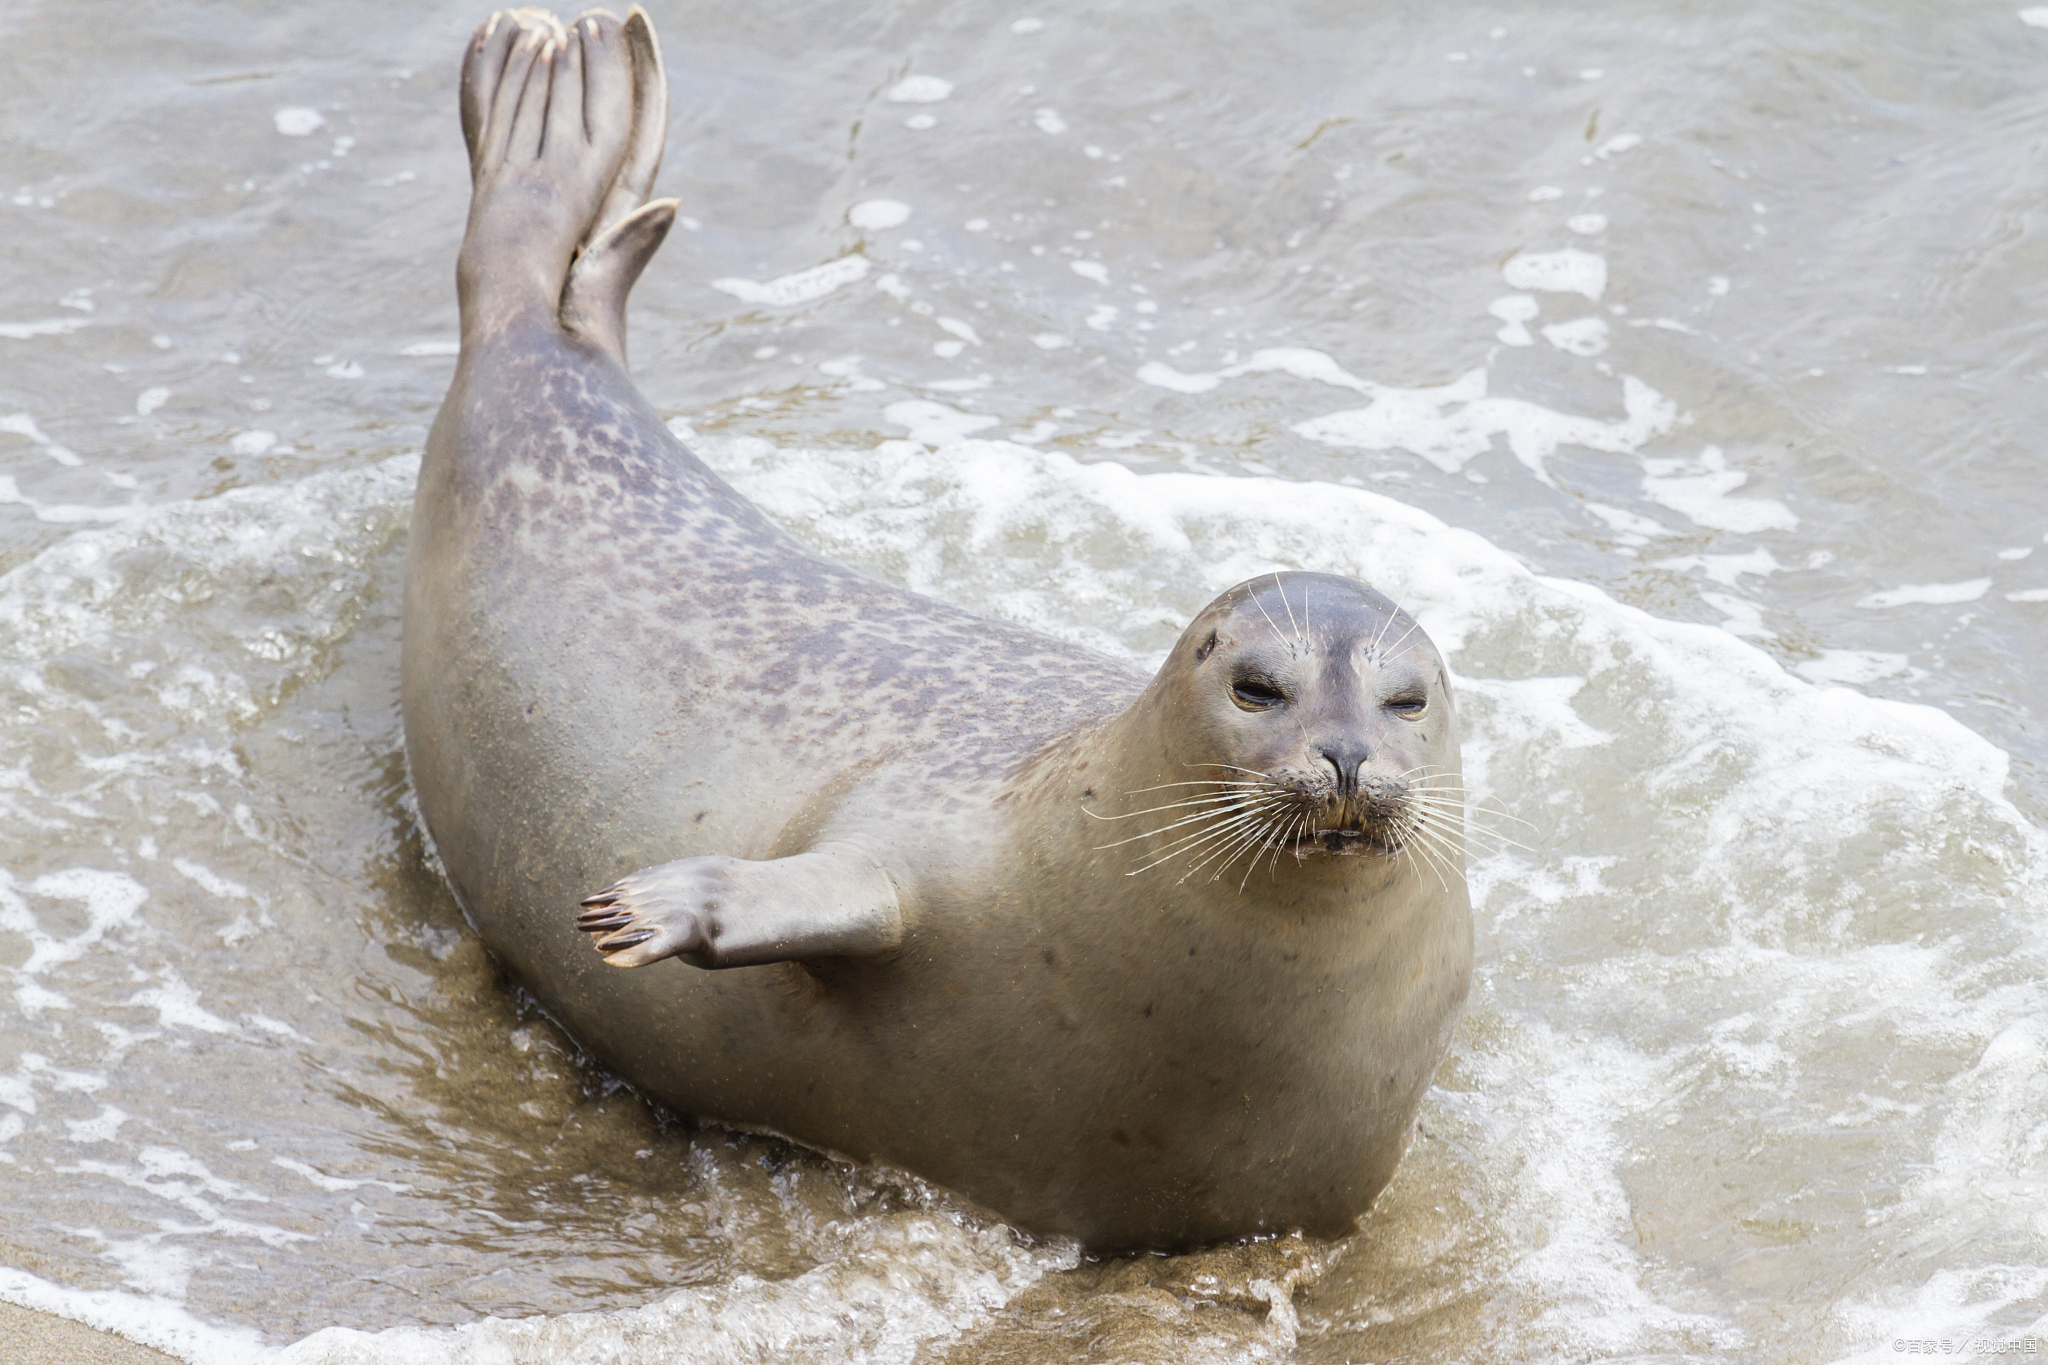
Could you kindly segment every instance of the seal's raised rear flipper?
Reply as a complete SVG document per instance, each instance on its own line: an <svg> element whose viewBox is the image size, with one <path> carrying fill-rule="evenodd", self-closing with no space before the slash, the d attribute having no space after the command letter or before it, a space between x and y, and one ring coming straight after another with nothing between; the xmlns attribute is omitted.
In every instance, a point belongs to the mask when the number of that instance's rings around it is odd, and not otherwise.
<svg viewBox="0 0 2048 1365"><path fill-rule="evenodd" d="M587 251L598 237L647 204L665 148L667 109L667 81L658 42L646 13L635 5L621 27L633 73L631 131L628 148L585 245Z"/></svg>
<svg viewBox="0 0 2048 1365"><path fill-rule="evenodd" d="M667 113L667 82L657 39L645 12L635 6L622 26L633 72L632 132L628 148L593 228L572 265L561 303L563 325L605 350L624 367L626 351L625 301L634 283L664 239L675 217L679 202L673 199L647 202L664 151Z"/></svg>
<svg viewBox="0 0 2048 1365"><path fill-rule="evenodd" d="M461 102L463 126L471 157L474 196L457 271L465 342L477 342L520 321L548 319L568 328L624 363L624 296L667 230L675 204L642 204L658 166L665 132L666 88L657 47L645 15L636 8L625 23L601 11L588 12L566 28L543 10L521 9L496 13L478 29L464 57Z"/></svg>
<svg viewBox="0 0 2048 1365"><path fill-rule="evenodd" d="M625 307L629 291L668 233L676 215L679 201L671 198L647 203L605 231L573 263L562 301L561 320L566 328L601 348L623 367L627 364Z"/></svg>
<svg viewBox="0 0 2048 1365"><path fill-rule="evenodd" d="M873 860L849 848L828 847L780 859L760 862L717 856L687 858L641 870L583 901L577 927L595 936L594 945L612 965L634 968L674 956L701 968L723 968L820 957L874 956L900 946L904 925L893 881Z"/></svg>

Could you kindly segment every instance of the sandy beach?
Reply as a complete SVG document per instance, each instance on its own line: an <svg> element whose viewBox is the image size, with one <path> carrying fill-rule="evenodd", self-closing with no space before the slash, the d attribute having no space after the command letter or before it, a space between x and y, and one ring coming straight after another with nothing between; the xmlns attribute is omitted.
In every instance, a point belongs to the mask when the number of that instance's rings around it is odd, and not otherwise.
<svg viewBox="0 0 2048 1365"><path fill-rule="evenodd" d="M14 1365L168 1365L177 1358L109 1333L99 1331L71 1320L0 1302L0 1357Z"/></svg>

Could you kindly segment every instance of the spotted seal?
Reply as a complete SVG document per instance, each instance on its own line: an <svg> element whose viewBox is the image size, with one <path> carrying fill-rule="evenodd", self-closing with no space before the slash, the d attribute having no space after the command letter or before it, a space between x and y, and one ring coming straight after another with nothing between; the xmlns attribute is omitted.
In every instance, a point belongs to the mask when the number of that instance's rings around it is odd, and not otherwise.
<svg viewBox="0 0 2048 1365"><path fill-rule="evenodd" d="M674 200L649 201L665 124L665 77L646 16L585 15L568 26L529 9L495 15L468 46L460 90L475 187L458 269L462 354L421 465L406 577L402 692L407 754L420 811L458 901L488 945L571 1032L646 1093L679 1110L916 1171L1032 1228L1104 1249L1183 1246L1272 1231L1345 1232L1390 1178L1467 991L1471 954L1456 719L1442 659L1412 618L1369 586L1335 576L1279 572L1230 589L1195 616L1156 673L883 583L822 558L765 518L673 437L627 375L624 299L676 214Z"/></svg>

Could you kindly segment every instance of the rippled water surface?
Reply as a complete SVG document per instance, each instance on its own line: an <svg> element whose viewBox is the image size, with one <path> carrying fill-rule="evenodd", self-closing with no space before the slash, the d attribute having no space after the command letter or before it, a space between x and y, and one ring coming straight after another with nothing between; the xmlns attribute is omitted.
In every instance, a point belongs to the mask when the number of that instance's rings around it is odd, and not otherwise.
<svg viewBox="0 0 2048 1365"><path fill-rule="evenodd" d="M452 81L476 8L14 2L0 11L0 1298L79 1316L202 1361L744 1361L1894 1359L1925 1339L1989 1348L2048 1333L2048 872L2040 656L2048 619L2048 488L2038 427L2048 386L2048 14L2002 5L651 5L674 84L663 191L687 214L635 294L634 370L653 401L750 498L826 553L921 590L1149 664L1215 590L1281 565L1366 576L1417 611L1459 673L1468 775L1519 842L1473 863L1479 962L1472 1004L1396 1181L1352 1238L1095 1263L1021 1235L912 1180L652 1112L520 998L464 925L414 834L396 711L400 575L417 453L454 363L452 264L468 193Z"/></svg>

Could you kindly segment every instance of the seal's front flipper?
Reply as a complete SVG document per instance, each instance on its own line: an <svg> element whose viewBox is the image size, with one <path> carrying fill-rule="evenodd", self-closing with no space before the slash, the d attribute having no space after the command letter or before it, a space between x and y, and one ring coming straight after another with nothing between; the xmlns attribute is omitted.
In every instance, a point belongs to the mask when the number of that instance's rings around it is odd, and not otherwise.
<svg viewBox="0 0 2048 1365"><path fill-rule="evenodd" d="M613 965L633 968L674 956L701 968L723 968L820 957L873 956L898 947L903 937L903 920L893 882L879 866L857 850L829 847L785 858L759 862L719 856L687 858L641 870L582 902L577 927L594 935L594 946Z"/></svg>

